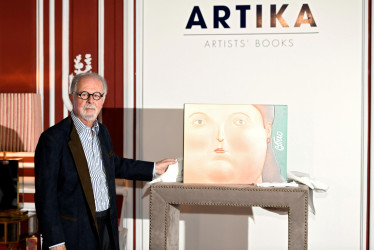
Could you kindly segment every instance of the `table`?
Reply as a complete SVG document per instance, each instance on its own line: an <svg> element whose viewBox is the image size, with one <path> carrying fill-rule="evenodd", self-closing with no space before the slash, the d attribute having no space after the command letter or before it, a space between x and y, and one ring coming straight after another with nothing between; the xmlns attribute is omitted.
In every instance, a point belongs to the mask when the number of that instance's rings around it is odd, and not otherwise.
<svg viewBox="0 0 374 250"><path fill-rule="evenodd" d="M288 248L291 250L307 249L308 229L308 187L304 185L297 187L260 187L252 185L194 184L172 183L159 183L151 184L150 189L150 249L168 249L166 250L178 249L179 245L179 218L180 214L179 205L200 205L223 206L232 206L249 207L256 206L266 208L283 208L288 210Z"/></svg>
<svg viewBox="0 0 374 250"><path fill-rule="evenodd" d="M36 249L36 245L38 244L38 236L37 219L36 214L24 214L26 215L3 217L0 218L0 249ZM28 248L25 246L28 245ZM29 247L33 246L34 248Z"/></svg>

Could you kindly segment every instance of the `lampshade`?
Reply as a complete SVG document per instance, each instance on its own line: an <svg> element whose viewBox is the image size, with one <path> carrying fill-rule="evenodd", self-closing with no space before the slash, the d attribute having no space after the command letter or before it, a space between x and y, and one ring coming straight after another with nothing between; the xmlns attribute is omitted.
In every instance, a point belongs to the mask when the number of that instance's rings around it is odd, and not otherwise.
<svg viewBox="0 0 374 250"><path fill-rule="evenodd" d="M0 151L21 152L34 152L37 142L42 131L41 104L41 99L39 94L31 93L0 93Z"/></svg>

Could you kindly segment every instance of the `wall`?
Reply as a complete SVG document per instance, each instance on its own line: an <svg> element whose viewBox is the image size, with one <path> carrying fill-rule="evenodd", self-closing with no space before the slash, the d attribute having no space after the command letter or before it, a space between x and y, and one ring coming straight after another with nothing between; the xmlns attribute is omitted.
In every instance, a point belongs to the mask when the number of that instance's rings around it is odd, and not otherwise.
<svg viewBox="0 0 374 250"><path fill-rule="evenodd" d="M36 34L36 1L28 1L17 0L13 1L0 1L0 17L1 15L0 29L0 92L9 92L13 93L20 92L24 92L29 93L36 92ZM22 4L23 8L19 8Z"/></svg>
<svg viewBox="0 0 374 250"><path fill-rule="evenodd" d="M124 130L125 117L133 118L133 111L124 112L130 102L124 100L126 91L125 75L132 75L124 65L125 46L124 37L125 26L129 25L124 16L124 0L75 1L57 0L16 0L14 1L0 1L0 92L6 92L39 93L42 98L42 115L44 129L49 128L60 121L68 115L68 110L66 105L69 77L83 71L100 72L108 80L108 93L101 118L113 136L114 151L119 155L125 155L132 157L133 140L131 136L125 140L131 142L125 153L124 140ZM33 151L15 155L25 158L25 178L26 186L25 191L26 209L35 210L33 202L34 184L34 177ZM128 215L132 219L131 210ZM132 132L132 126L128 129Z"/></svg>
<svg viewBox="0 0 374 250"><path fill-rule="evenodd" d="M143 146L142 156L148 160L154 160L163 156L182 157L183 147L182 133L184 103L287 104L289 109L288 132L288 169L307 173L330 186L328 193L314 193L314 200L317 214L309 214L309 249L358 249L362 245L360 231L365 222L361 220L362 175L365 168L363 156L365 149L362 145L364 101L363 91L365 87L364 60L364 1L328 2L306 1L316 25L302 16L307 24L294 27L303 3L293 0L276 2L276 11L289 4L282 15L283 19L276 19L276 27L271 27L271 1L245 2L215 1L172 1L168 0L150 1L145 0L143 8L143 45L141 54L143 59L142 94L143 115L140 127L142 133L139 139ZM271 249L288 248L285 240L287 219L259 208L254 211L254 224L248 217L251 213L246 214L236 211L229 212L228 218L188 208L182 216L181 228L182 234L181 249L204 249L214 243L214 249L224 249L244 238L235 249ZM232 12L226 24L231 28L214 27L214 6L224 6ZM186 28L194 6L199 6L207 28L195 25L190 29ZM236 5L248 5L252 7L246 14L246 27L241 26L240 12L236 10ZM262 6L262 17L256 10L256 5ZM193 20L200 25L202 19L195 15ZM148 225L145 221L143 233L147 236ZM262 27L257 26L257 20L262 20ZM146 236L143 243L146 249L148 241ZM285 21L290 27L283 27L281 22ZM146 196L143 201L146 208L148 201ZM143 216L148 217L145 207Z"/></svg>
<svg viewBox="0 0 374 250"><path fill-rule="evenodd" d="M320 2L312 0L307 1L317 26L301 25L300 29L293 27L302 4L293 0L275 3L277 11L285 4L290 4L282 15L290 27L284 29L277 20L275 29L270 27L270 2L266 0L250 3L246 29L240 28L240 17L234 5L249 4L243 1L235 3L227 2L150 0L134 1L75 1L21 0L1 2L0 29L0 54L1 92L43 92L44 124L45 129L61 120L67 114L62 99L62 86L67 83L68 75L74 73L76 55L92 54L92 71L104 72L111 89L103 114L103 122L109 127L115 141L116 153L132 157L135 151L139 159L156 160L165 157L182 157L183 104L188 102L221 103L260 103L287 104L289 108L288 169L306 172L331 186L328 193L314 195L316 215L309 214L309 249L356 249L362 246L360 231L364 227L365 197L361 202L361 195L365 194L364 168L366 147L362 146L364 121L362 115L366 107L362 90L366 91L365 59L366 1L340 1ZM259 208L252 211L230 210L220 217L221 209L211 212L185 206L181 224L181 249L201 249L211 246L213 237L217 248L236 242L235 248L286 248L286 217ZM131 189L127 211L129 234L128 248L147 249L148 239L147 219L148 215L147 198L142 199L142 185L137 182L136 211L133 211ZM228 23L231 29L213 28L213 5L227 6L232 12ZM193 7L199 5L208 28L203 30L196 26L189 30L185 29ZM261 29L257 28L256 5L262 5L263 24ZM267 240L268 228L272 224L272 241ZM42 68L37 67L37 58L43 58ZM131 226L134 213L137 222L136 227ZM36 81L42 76L42 86ZM97 33L104 28L104 36ZM233 229L240 226L240 234ZM236 42L244 39L244 45ZM133 135L137 135L137 141L133 141ZM62 50L67 45L67 54ZM276 41L267 47L269 41ZM68 24L69 29L62 30ZM14 74L16 78L7 76Z"/></svg>
<svg viewBox="0 0 374 250"><path fill-rule="evenodd" d="M44 129L48 128L63 119L67 114L67 109L64 105L63 96L67 95L63 90L68 88L68 75L89 70L96 72L101 71L108 81L109 89L108 97L104 107L109 110L104 115L104 120L114 114L123 116L124 94L124 67L123 58L124 36L123 1L116 0L106 1L61 1L37 0L33 1L24 0L2 1L0 7L1 11L0 34L0 82L0 92L15 92L38 93L42 94ZM116 143L118 153L123 154L122 139ZM119 133L119 138L123 138L123 130L113 127L113 131ZM99 28L104 31L104 35L99 38ZM99 4L102 5L99 13ZM38 67L41 61L42 67Z"/></svg>

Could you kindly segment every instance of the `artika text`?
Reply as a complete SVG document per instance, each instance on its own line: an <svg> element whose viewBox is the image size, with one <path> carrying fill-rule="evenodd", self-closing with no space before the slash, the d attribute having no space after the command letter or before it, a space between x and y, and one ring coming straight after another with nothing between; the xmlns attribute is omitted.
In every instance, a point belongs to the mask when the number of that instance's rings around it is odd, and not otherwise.
<svg viewBox="0 0 374 250"><path fill-rule="evenodd" d="M282 4L281 6L274 4L268 6L258 5L253 6L249 5L236 5L235 8L229 8L228 6L222 5L213 6L213 20L208 20L204 17L208 14L202 12L199 6L194 6L187 22L185 29L206 29L210 28L217 29L229 29L231 28L228 23L232 15L239 15L238 23L235 23L235 28L239 28L243 29L247 28L247 16L253 12L256 14L256 24L251 24L257 28L263 28L263 11L269 11L270 20L269 24L271 28L281 27L283 28L292 27L297 28L303 26L317 27L317 25L311 10L308 4L302 4L300 11L295 13L295 19L288 18L286 21L284 15L287 11L288 4Z"/></svg>

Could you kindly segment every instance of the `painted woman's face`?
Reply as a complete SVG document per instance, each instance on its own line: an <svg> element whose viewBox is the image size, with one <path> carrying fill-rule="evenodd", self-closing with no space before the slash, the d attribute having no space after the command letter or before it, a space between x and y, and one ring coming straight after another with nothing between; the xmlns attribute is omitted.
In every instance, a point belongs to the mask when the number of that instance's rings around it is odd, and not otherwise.
<svg viewBox="0 0 374 250"><path fill-rule="evenodd" d="M262 183L262 172L266 156L267 146L267 139L270 133L265 129L261 114L253 105L188 105L185 110L184 165L184 182L189 183L233 183L237 184Z"/></svg>

